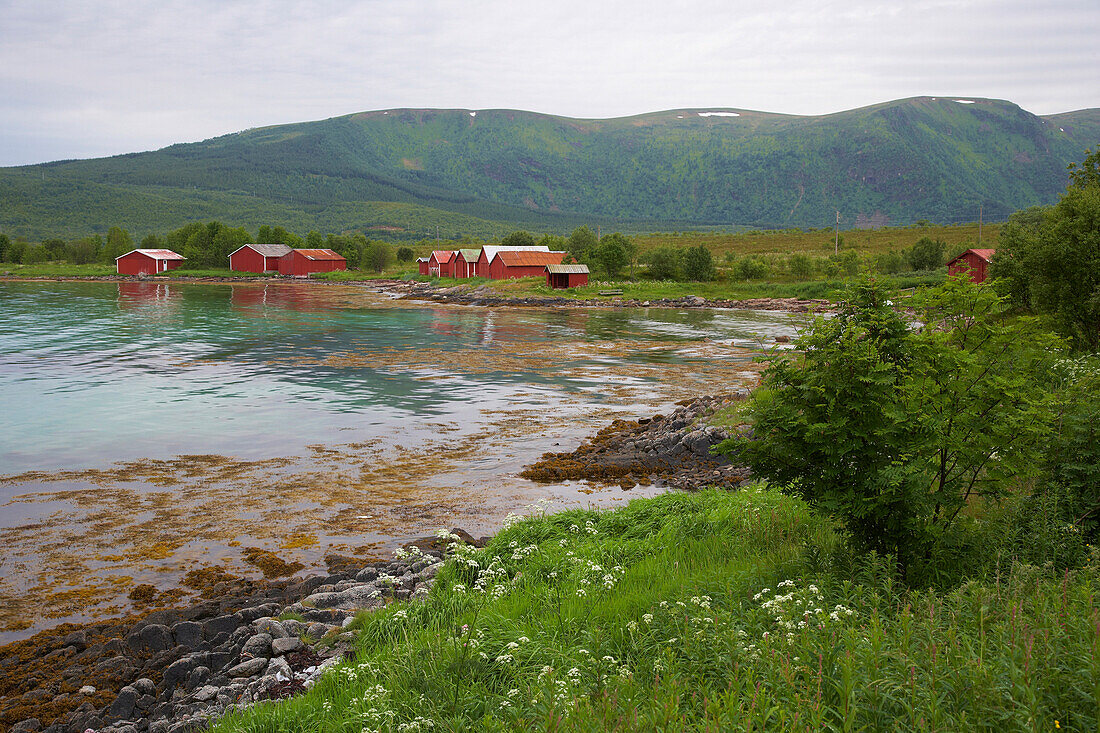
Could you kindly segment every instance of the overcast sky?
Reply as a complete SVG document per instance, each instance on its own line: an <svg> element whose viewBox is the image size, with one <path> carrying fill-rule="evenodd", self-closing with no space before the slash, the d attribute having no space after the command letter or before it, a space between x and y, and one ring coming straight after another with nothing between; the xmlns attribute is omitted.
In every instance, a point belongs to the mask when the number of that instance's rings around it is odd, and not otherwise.
<svg viewBox="0 0 1100 733"><path fill-rule="evenodd" d="M822 114L909 96L979 96L1009 99L1037 115L1100 106L1100 0L778 0L678 0L674 2L575 0L365 0L98 0L92 1L0 0L0 166L153 149L257 126L324 118L363 110L402 107L515 108L580 117L609 117L673 108L732 107L801 114Z"/></svg>

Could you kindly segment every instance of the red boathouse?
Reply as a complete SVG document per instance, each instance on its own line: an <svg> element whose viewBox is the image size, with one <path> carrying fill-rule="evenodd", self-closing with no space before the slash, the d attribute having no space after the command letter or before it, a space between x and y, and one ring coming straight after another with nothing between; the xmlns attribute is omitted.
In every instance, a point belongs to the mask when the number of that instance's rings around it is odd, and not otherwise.
<svg viewBox="0 0 1100 733"><path fill-rule="evenodd" d="M280 274L302 277L306 277L313 273L334 271L347 269L346 259L342 256L330 249L294 249L279 259L278 269Z"/></svg>
<svg viewBox="0 0 1100 733"><path fill-rule="evenodd" d="M279 271L279 259L291 252L291 248L284 244L246 244L239 248L229 255L230 270L237 271L261 273L274 272Z"/></svg>
<svg viewBox="0 0 1100 733"><path fill-rule="evenodd" d="M948 275L953 276L967 271L973 283L983 283L987 277L987 268L992 256L996 250L992 249L969 249L948 262Z"/></svg>
<svg viewBox="0 0 1100 733"><path fill-rule="evenodd" d="M481 253L478 249L460 249L457 252L452 264L452 273L455 278L468 278L477 276L477 263Z"/></svg>
<svg viewBox="0 0 1100 733"><path fill-rule="evenodd" d="M493 280L529 277L541 277L545 275L547 266L560 264L566 253L550 251L546 252L528 251L501 251L495 256L489 266L488 276Z"/></svg>
<svg viewBox="0 0 1100 733"><path fill-rule="evenodd" d="M546 268L546 275L547 285L554 289L565 289L587 285L589 277L589 269L587 265L581 264L548 264Z"/></svg>
<svg viewBox="0 0 1100 733"><path fill-rule="evenodd" d="M517 246L487 245L482 248L478 257L474 273L475 276L482 277L491 277L490 266L494 259L500 252L511 251L548 252L549 248L545 245ZM538 275L543 274L540 268Z"/></svg>
<svg viewBox="0 0 1100 733"><path fill-rule="evenodd" d="M421 257L416 260L418 267L418 271L419 275L429 275L429 258L425 257Z"/></svg>
<svg viewBox="0 0 1100 733"><path fill-rule="evenodd" d="M127 275L152 275L180 267L186 258L170 250L162 249L136 249L116 258L116 269L118 274Z"/></svg>
<svg viewBox="0 0 1100 733"><path fill-rule="evenodd" d="M448 277L452 276L452 268L456 252L440 250L438 251L433 251L428 261L428 275L436 277Z"/></svg>

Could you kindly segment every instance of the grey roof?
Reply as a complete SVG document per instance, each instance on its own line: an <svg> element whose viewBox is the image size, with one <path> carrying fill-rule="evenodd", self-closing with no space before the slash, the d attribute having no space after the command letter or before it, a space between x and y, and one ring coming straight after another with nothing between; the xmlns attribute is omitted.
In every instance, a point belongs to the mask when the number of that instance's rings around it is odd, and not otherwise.
<svg viewBox="0 0 1100 733"><path fill-rule="evenodd" d="M284 244L259 244L251 243L244 245L267 257L282 257L291 251L290 247Z"/></svg>
<svg viewBox="0 0 1100 733"><path fill-rule="evenodd" d="M584 264L550 264L546 266L548 272L552 274L588 274L589 270L588 266Z"/></svg>

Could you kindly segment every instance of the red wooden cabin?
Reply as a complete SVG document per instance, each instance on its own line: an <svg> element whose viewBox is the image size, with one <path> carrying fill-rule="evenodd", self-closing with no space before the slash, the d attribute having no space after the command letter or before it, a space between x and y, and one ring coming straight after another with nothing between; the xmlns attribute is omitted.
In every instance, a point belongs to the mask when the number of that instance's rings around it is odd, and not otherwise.
<svg viewBox="0 0 1100 733"><path fill-rule="evenodd" d="M279 260L291 251L291 248L284 244L246 244L239 248L229 255L230 270L237 271L263 273L279 271Z"/></svg>
<svg viewBox="0 0 1100 733"><path fill-rule="evenodd" d="M478 257L474 275L481 277L491 277L490 270L490 266L493 261L500 252L509 251L548 252L549 248L544 245L522 246L512 246L488 245L483 247ZM541 271L537 274L542 275Z"/></svg>
<svg viewBox="0 0 1100 733"><path fill-rule="evenodd" d="M440 250L438 251L433 251L428 261L428 274L437 277L448 277L452 276L452 268L455 255L455 251L448 251Z"/></svg>
<svg viewBox="0 0 1100 733"><path fill-rule="evenodd" d="M477 263L482 251L475 249L459 249L456 254L452 266L452 272L454 277L459 278L468 278L477 276Z"/></svg>
<svg viewBox="0 0 1100 733"><path fill-rule="evenodd" d="M589 269L587 265L581 264L548 264L546 268L546 275L547 285L554 289L564 289L587 285L589 277Z"/></svg>
<svg viewBox="0 0 1100 733"><path fill-rule="evenodd" d="M178 268L186 258L172 251L164 249L136 249L117 258L116 259L117 274L128 275L152 275Z"/></svg>
<svg viewBox="0 0 1100 733"><path fill-rule="evenodd" d="M566 252L511 251L498 252L489 265L489 277L493 279L507 279L527 277L544 277L547 266L560 264Z"/></svg>
<svg viewBox="0 0 1100 733"><path fill-rule="evenodd" d="M279 259L279 274L304 277L313 273L334 271L347 269L346 259L330 249L294 249Z"/></svg>
<svg viewBox="0 0 1100 733"><path fill-rule="evenodd" d="M987 276L987 268L992 256L996 251L993 249L970 249L948 262L948 275L953 276L967 271L973 283L983 283Z"/></svg>
<svg viewBox="0 0 1100 733"><path fill-rule="evenodd" d="M418 267L418 271L420 275L429 275L429 258L421 257L416 260Z"/></svg>

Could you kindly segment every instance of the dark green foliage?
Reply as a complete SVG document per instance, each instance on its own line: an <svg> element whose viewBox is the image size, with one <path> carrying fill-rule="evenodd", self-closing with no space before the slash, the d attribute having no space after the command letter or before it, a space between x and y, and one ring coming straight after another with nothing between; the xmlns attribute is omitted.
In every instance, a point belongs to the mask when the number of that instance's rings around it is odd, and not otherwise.
<svg viewBox="0 0 1100 733"><path fill-rule="evenodd" d="M363 248L362 265L364 269L369 269L377 272L381 272L392 262L393 254L390 245L384 242L373 240L367 242Z"/></svg>
<svg viewBox="0 0 1100 733"><path fill-rule="evenodd" d="M96 261L98 254L96 246L93 240L89 238L85 238L74 243L67 248L67 258L74 264L82 265Z"/></svg>
<svg viewBox="0 0 1100 733"><path fill-rule="evenodd" d="M684 250L682 254L682 265L684 276L687 280L700 282L713 280L716 276L716 270L710 250L703 245L698 245Z"/></svg>
<svg viewBox="0 0 1100 733"><path fill-rule="evenodd" d="M1078 348L1093 351L1100 350L1100 183L1096 171L1100 163L1100 151L1087 155L1083 164L1072 169L1072 182L1058 203L1050 209L1021 212L1010 220L991 267L991 275L1004 281L1001 286L1018 305L1052 317L1063 334L1071 338Z"/></svg>
<svg viewBox="0 0 1100 733"><path fill-rule="evenodd" d="M907 264L901 253L895 250L891 250L878 256L875 262L875 268L879 273L890 275L896 274L904 270Z"/></svg>
<svg viewBox="0 0 1100 733"><path fill-rule="evenodd" d="M578 261L586 261L598 244L597 236L586 226L581 226L574 230L570 235L566 242L566 250Z"/></svg>
<svg viewBox="0 0 1100 733"><path fill-rule="evenodd" d="M147 234L141 241L141 248L150 249L155 249L164 248L165 245L163 240L155 234Z"/></svg>
<svg viewBox="0 0 1100 733"><path fill-rule="evenodd" d="M0 262L4 262L7 253L11 245L11 240L6 234L0 233Z"/></svg>
<svg viewBox="0 0 1100 733"><path fill-rule="evenodd" d="M134 248L132 239L129 233L125 230L117 226L112 226L108 231L105 245L100 251L100 256L101 260L109 263L114 263L115 259L133 250Z"/></svg>
<svg viewBox="0 0 1100 733"><path fill-rule="evenodd" d="M166 238L166 247L188 258L185 264L186 269L227 268L229 254L243 245L252 242L251 235L242 228L231 228L220 222L214 221L207 223L196 222L169 233Z"/></svg>
<svg viewBox="0 0 1100 733"><path fill-rule="evenodd" d="M324 238L321 233L315 230L311 230L306 236L304 242L304 247L308 249L322 249L326 247L326 244Z"/></svg>
<svg viewBox="0 0 1100 733"><path fill-rule="evenodd" d="M681 257L680 252L677 248L666 246L653 249L647 253L646 262L650 276L656 280L679 280L681 269Z"/></svg>
<svg viewBox="0 0 1100 733"><path fill-rule="evenodd" d="M735 277L742 280L753 280L762 279L768 276L769 270L767 263L758 257L747 256L737 261L734 270Z"/></svg>
<svg viewBox="0 0 1100 733"><path fill-rule="evenodd" d="M44 245L38 244L28 248L21 261L26 264L34 264L43 263L51 260L50 252Z"/></svg>
<svg viewBox="0 0 1100 733"><path fill-rule="evenodd" d="M28 249L28 244L24 241L18 239L8 245L7 250L7 261L18 264L23 262L23 259Z"/></svg>
<svg viewBox="0 0 1100 733"><path fill-rule="evenodd" d="M603 237L598 244L591 252L589 256L591 260L599 265L604 271L609 279L615 279L621 270L628 262L628 239L618 232Z"/></svg>
<svg viewBox="0 0 1100 733"><path fill-rule="evenodd" d="M398 262L406 263L411 262L415 259L415 253L410 247L399 247L396 252L396 258Z"/></svg>
<svg viewBox="0 0 1100 733"><path fill-rule="evenodd" d="M42 241L42 245L46 250L48 254L47 261L57 261L62 259L66 256L67 247L66 243L60 239L53 238Z"/></svg>
<svg viewBox="0 0 1100 733"><path fill-rule="evenodd" d="M945 264L945 254L946 246L944 242L926 237L922 237L907 250L905 254L909 267L913 271L925 271L935 269Z"/></svg>
<svg viewBox="0 0 1100 733"><path fill-rule="evenodd" d="M1058 498L1061 517L1093 542L1100 540L1100 360L1095 356L1084 356L1077 359L1059 362L1058 367L1062 374L1063 385L1060 393L1058 418L1046 458L1047 478L1040 486L1041 492Z"/></svg>
<svg viewBox="0 0 1100 733"><path fill-rule="evenodd" d="M814 266L812 260L807 256L803 254L794 254L789 258L788 265L791 275L797 279L802 280L806 280L812 278L814 271Z"/></svg>
<svg viewBox="0 0 1100 733"><path fill-rule="evenodd" d="M915 303L923 328L912 331L891 305L887 291L871 279L853 286L834 319L818 318L797 342L805 354L800 361L783 355L772 362L754 399L755 434L752 440L724 442L722 450L737 453L761 476L786 484L824 511L843 517L851 533L863 547L896 556L911 578L929 579L937 573L930 559L943 559L955 541L954 524L971 497L1000 498L1011 481L1036 471L1042 433L1049 420L1046 366L1055 345L1030 319L1004 324L1000 302L989 288L975 286L966 279L953 279L943 286L926 290Z"/></svg>
<svg viewBox="0 0 1100 733"><path fill-rule="evenodd" d="M521 230L513 232L502 238L500 244L504 246L534 246L536 243L535 237L529 232Z"/></svg>

